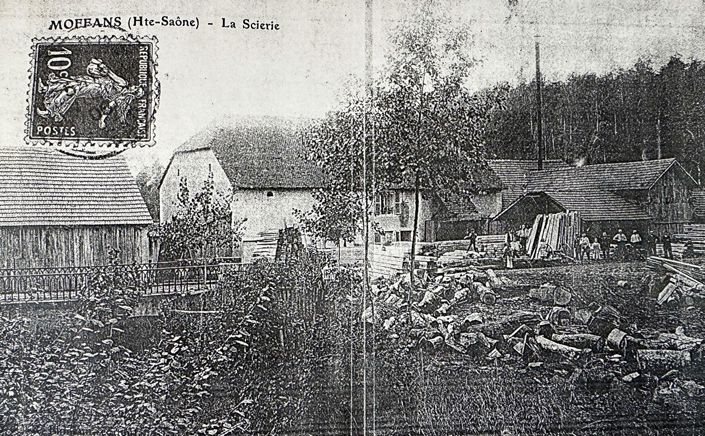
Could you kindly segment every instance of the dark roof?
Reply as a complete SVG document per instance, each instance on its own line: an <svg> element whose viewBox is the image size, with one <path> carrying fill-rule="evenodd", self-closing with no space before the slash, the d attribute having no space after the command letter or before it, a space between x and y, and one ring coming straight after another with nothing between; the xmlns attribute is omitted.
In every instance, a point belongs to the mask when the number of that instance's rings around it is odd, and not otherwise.
<svg viewBox="0 0 705 436"><path fill-rule="evenodd" d="M623 221L648 220L652 218L636 204L628 201L613 193L605 191L546 191L525 193L493 219L498 219L509 211L519 207L526 202L537 196L547 198L564 210L579 212L581 219L588 221Z"/></svg>
<svg viewBox="0 0 705 436"><path fill-rule="evenodd" d="M470 195L466 194L459 194L448 191L443 193L437 197L442 205L442 209L440 213L436 218L453 221L477 220L481 218L477 209L471 199Z"/></svg>
<svg viewBox="0 0 705 436"><path fill-rule="evenodd" d="M506 208L526 192L525 189L527 185L529 175L532 171L537 170L537 160L520 160L496 159L487 161L489 166L500 180L504 188L502 192L502 209ZM543 165L544 171L560 168L573 168L561 160L545 160Z"/></svg>
<svg viewBox="0 0 705 436"><path fill-rule="evenodd" d="M697 184L675 159L654 160L587 165L580 167L531 172L527 186L527 191L588 190L618 191L627 190L648 190L667 171L672 167L676 166L685 173L692 183Z"/></svg>
<svg viewBox="0 0 705 436"><path fill-rule="evenodd" d="M152 223L152 219L124 158L120 156L97 160L90 160L69 156L53 149L33 146L19 147L0 147L0 226L84 225L147 225Z"/></svg>
<svg viewBox="0 0 705 436"><path fill-rule="evenodd" d="M605 191L550 191L544 192L567 210L579 212L582 219L588 221L622 221L643 220L650 219L649 215L641 208L636 204L630 202L615 194Z"/></svg>
<svg viewBox="0 0 705 436"><path fill-rule="evenodd" d="M317 188L322 186L322 174L313 162L306 159L306 152L301 136L301 131L304 121L299 119L265 116L267 117L241 117L230 119L208 128L194 136L176 150L176 154L211 148L233 186L242 189L273 188Z"/></svg>

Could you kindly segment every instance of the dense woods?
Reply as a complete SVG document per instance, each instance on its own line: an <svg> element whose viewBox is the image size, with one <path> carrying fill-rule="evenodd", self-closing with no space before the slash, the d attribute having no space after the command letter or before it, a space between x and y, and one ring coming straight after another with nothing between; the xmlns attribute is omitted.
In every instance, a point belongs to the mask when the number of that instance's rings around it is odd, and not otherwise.
<svg viewBox="0 0 705 436"><path fill-rule="evenodd" d="M593 73L575 74L562 81L543 83L543 129L547 158L560 159L572 162L584 158L587 163L595 163L675 157L699 180L705 159L703 155L705 140L705 63L698 60L685 61L675 55L664 65L657 69L649 60L639 60L633 67L599 75ZM505 107L496 114L487 142L498 158L535 158L536 140L535 81L514 86L509 90Z"/></svg>

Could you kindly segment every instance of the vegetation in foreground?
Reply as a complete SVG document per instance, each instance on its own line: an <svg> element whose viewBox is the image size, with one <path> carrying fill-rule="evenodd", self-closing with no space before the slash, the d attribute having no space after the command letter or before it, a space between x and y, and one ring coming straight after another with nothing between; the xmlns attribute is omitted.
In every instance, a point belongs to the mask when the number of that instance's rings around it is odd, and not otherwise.
<svg viewBox="0 0 705 436"><path fill-rule="evenodd" d="M162 302L155 317L130 318L141 299L129 286L129 277L106 275L93 296L84 298L78 306L54 308L5 309L0 328L0 428L3 434L345 434L362 432L363 404L363 366L366 362L368 430L374 414L377 434L698 434L705 415L703 391L687 390L676 381L629 386L617 380L606 389L592 390L575 383L560 364L531 368L520 361L509 363L487 361L484 355L473 356L409 346L383 329L367 329L368 355L363 362L360 276L354 271L342 270L335 281L322 282L322 263L310 258L287 265L261 263L247 275L224 275L217 291ZM611 302L640 322L653 318L656 323L685 325L692 336L704 333L700 309L655 309L655 301L637 289L615 297L598 283L645 272L642 264L605 264L514 272L528 282L552 276L569 284L574 278L573 292L580 298ZM499 297L495 316L528 303L514 296ZM689 378L703 384L703 374L695 369ZM315 299L297 298L319 291Z"/></svg>

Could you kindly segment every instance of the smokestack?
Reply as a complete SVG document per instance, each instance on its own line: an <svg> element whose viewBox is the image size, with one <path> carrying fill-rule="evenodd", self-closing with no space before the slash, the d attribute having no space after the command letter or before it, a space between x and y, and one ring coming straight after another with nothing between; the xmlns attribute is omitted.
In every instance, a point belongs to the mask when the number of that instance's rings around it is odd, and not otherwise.
<svg viewBox="0 0 705 436"><path fill-rule="evenodd" d="M540 50L538 36L537 34L535 42L536 62L536 89L537 111L537 135L538 155L537 170L543 170L544 152L544 148L542 130L542 101L541 84L540 61Z"/></svg>

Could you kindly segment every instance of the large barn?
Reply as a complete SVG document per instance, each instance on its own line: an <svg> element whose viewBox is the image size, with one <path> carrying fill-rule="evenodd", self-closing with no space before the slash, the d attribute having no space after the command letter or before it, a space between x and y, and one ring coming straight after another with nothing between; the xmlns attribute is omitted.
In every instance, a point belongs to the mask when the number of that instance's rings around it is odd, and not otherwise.
<svg viewBox="0 0 705 436"><path fill-rule="evenodd" d="M67 155L53 149L31 146L18 147L0 147L0 268L54 267L102 265L108 262L110 249L120 250L119 261L123 263L150 261L150 248L148 232L152 220L134 179L124 159L120 156L97 160L89 160Z"/></svg>
<svg viewBox="0 0 705 436"><path fill-rule="evenodd" d="M558 168L530 172L522 188L524 192L495 218L510 224L510 228L522 224L531 224L536 214L551 213L568 210L579 212L583 220L592 232L613 232L620 228L644 231L651 229L658 233L669 232L674 233L683 232L683 225L694 221L694 204L693 193L698 184L675 159L654 160L588 165L580 167Z"/></svg>

